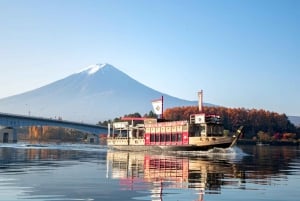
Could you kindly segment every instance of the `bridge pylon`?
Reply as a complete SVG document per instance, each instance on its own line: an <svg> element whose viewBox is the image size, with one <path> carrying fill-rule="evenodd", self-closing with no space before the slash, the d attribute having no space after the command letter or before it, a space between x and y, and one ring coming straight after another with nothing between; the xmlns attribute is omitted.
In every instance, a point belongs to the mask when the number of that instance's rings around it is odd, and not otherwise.
<svg viewBox="0 0 300 201"><path fill-rule="evenodd" d="M0 130L0 143L16 143L17 141L17 132L15 128L9 127L1 127Z"/></svg>

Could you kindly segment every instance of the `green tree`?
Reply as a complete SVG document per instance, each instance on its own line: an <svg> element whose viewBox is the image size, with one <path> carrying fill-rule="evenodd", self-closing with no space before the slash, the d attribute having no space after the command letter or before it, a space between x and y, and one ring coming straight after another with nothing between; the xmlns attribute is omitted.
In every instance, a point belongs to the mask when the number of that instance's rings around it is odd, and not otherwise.
<svg viewBox="0 0 300 201"><path fill-rule="evenodd" d="M147 118L157 118L157 116L151 109L148 114L144 114L143 118L144 117Z"/></svg>

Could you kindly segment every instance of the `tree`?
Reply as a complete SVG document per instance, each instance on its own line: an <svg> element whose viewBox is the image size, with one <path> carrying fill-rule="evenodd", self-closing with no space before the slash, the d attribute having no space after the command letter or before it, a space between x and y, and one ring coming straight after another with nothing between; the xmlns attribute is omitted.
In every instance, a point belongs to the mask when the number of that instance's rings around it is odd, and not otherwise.
<svg viewBox="0 0 300 201"><path fill-rule="evenodd" d="M269 133L263 132L264 131L259 131L257 134L259 140L262 141L270 141L271 137L270 137Z"/></svg>
<svg viewBox="0 0 300 201"><path fill-rule="evenodd" d="M148 114L144 114L143 118L144 117L147 118L157 118L157 116L151 109Z"/></svg>

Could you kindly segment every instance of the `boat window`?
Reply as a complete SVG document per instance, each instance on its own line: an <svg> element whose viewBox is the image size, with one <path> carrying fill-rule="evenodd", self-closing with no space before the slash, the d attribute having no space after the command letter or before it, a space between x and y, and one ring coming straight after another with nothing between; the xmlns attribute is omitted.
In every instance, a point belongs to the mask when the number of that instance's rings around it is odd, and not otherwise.
<svg viewBox="0 0 300 201"><path fill-rule="evenodd" d="M173 142L177 141L177 134L175 133L176 134L172 134L171 137L171 141Z"/></svg>
<svg viewBox="0 0 300 201"><path fill-rule="evenodd" d="M132 129L132 136L133 138L137 138L137 129Z"/></svg>
<svg viewBox="0 0 300 201"><path fill-rule="evenodd" d="M119 129L121 130L114 130L114 132L113 130L114 136L119 137L127 137L128 133L128 130L123 130Z"/></svg>
<svg viewBox="0 0 300 201"><path fill-rule="evenodd" d="M208 125L207 128L207 135L212 135L213 134L213 130L211 125Z"/></svg>
<svg viewBox="0 0 300 201"><path fill-rule="evenodd" d="M199 125L195 125L194 123L190 129L190 136L193 137L200 136L201 130L202 127Z"/></svg>
<svg viewBox="0 0 300 201"><path fill-rule="evenodd" d="M138 133L138 137L143 137L145 133L145 130L144 129L140 129Z"/></svg>
<svg viewBox="0 0 300 201"><path fill-rule="evenodd" d="M206 126L204 125L200 125L200 130L201 134L206 134Z"/></svg>
<svg viewBox="0 0 300 201"><path fill-rule="evenodd" d="M219 136L223 135L223 127L220 125L208 125L207 128L207 133L208 135Z"/></svg>
<svg viewBox="0 0 300 201"><path fill-rule="evenodd" d="M170 134L166 134L166 142L170 142L171 141L170 136Z"/></svg>
<svg viewBox="0 0 300 201"><path fill-rule="evenodd" d="M160 137L161 142L165 142L166 138L166 135L164 134L163 133Z"/></svg>
<svg viewBox="0 0 300 201"><path fill-rule="evenodd" d="M182 135L183 134L179 133L178 132L177 141L182 141Z"/></svg>
<svg viewBox="0 0 300 201"><path fill-rule="evenodd" d="M155 142L155 135L154 134L150 134L150 142Z"/></svg>
<svg viewBox="0 0 300 201"><path fill-rule="evenodd" d="M155 136L155 142L160 142L160 136L161 135L157 134Z"/></svg>
<svg viewBox="0 0 300 201"><path fill-rule="evenodd" d="M218 130L217 131L218 135L222 136L224 133L223 134L224 130L223 126L218 126Z"/></svg>

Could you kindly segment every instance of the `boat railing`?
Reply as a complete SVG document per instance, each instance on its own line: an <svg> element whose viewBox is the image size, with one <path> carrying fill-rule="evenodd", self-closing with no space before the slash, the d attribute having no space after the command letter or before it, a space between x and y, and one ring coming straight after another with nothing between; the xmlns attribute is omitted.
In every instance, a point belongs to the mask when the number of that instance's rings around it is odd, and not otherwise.
<svg viewBox="0 0 300 201"><path fill-rule="evenodd" d="M122 136L115 135L115 136L110 137L113 139L129 139L129 138L130 137ZM145 137L141 136L136 137L134 136L130 138L131 139L145 139L143 138Z"/></svg>
<svg viewBox="0 0 300 201"><path fill-rule="evenodd" d="M127 137L115 136L111 137L114 139L129 139Z"/></svg>

